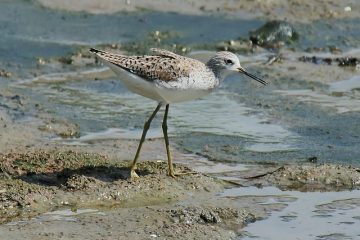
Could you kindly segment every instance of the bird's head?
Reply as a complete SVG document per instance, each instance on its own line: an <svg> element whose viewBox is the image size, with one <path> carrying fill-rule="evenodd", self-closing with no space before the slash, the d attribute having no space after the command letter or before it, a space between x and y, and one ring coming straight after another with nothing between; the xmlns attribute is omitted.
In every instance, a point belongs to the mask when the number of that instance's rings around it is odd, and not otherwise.
<svg viewBox="0 0 360 240"><path fill-rule="evenodd" d="M207 62L207 66L214 71L215 74L220 77L227 76L225 75L234 72L241 73L259 82L264 85L268 85L268 82L250 73L241 66L239 59L235 54L227 51L222 51L217 53Z"/></svg>

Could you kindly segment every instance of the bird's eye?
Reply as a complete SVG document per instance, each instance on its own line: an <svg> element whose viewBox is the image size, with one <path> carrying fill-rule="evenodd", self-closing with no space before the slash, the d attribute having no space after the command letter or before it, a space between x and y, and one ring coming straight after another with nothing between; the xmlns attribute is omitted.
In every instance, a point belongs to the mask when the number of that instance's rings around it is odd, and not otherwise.
<svg viewBox="0 0 360 240"><path fill-rule="evenodd" d="M227 59L226 58L225 63L231 65L233 64L233 61L229 59Z"/></svg>

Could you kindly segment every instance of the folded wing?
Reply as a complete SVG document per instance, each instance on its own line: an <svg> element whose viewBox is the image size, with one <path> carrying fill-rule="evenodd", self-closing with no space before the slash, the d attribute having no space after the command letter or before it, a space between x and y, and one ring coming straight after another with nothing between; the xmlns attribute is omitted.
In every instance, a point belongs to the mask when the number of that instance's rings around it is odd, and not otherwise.
<svg viewBox="0 0 360 240"><path fill-rule="evenodd" d="M111 53L91 48L90 51L96 54L102 60L112 64L129 72L130 73L135 74L141 77L146 80L151 81L158 79L164 81L172 81L180 78L189 76L189 67L182 67L183 58L185 58L181 56L166 50L158 49L150 49L159 55L128 56Z"/></svg>

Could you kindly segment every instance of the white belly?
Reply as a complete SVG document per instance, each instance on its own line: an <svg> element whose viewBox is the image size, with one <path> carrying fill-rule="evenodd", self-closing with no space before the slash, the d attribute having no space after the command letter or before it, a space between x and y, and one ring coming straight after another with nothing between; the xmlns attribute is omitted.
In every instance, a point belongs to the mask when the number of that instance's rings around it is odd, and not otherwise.
<svg viewBox="0 0 360 240"><path fill-rule="evenodd" d="M212 91L210 90L188 89L157 89L157 90L159 94L162 98L164 100L160 101L167 104L179 102L187 101L199 98L203 96L207 95Z"/></svg>
<svg viewBox="0 0 360 240"><path fill-rule="evenodd" d="M197 88L188 88L184 89L178 88L171 88L160 86L154 81L147 81L136 75L128 72L112 64L107 64L118 76L120 80L124 83L129 90L135 93L140 95L154 100L158 102L166 104L187 101L202 97L210 93L214 88L201 89Z"/></svg>

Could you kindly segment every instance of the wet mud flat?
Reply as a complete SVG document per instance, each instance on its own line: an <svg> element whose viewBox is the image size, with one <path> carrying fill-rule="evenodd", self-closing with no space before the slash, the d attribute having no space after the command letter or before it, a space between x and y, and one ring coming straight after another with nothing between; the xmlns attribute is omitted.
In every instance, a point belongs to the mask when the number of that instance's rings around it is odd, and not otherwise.
<svg viewBox="0 0 360 240"><path fill-rule="evenodd" d="M183 3L170 1L163 5L154 0L152 6L129 2L123 9L115 9L112 1L103 1L101 8L68 1L18 1L2 2L0 22L4 35L0 40L0 137L0 232L1 239L214 239L280 239L285 236L291 240L295 235L304 239L357 239L360 219L359 166L359 53L358 0L338 2L318 1L304 4L303 0L260 2L187 1ZM172 108L170 116L173 152L177 170L184 171L196 170L200 173L174 178L166 177L166 160L158 118L154 122L155 129L149 132L149 140L144 146L139 180L129 181L127 167L136 149L143 122L153 105L140 97L129 94L109 70L103 68L88 51L89 46L126 54L145 54L150 46L163 48L200 58L221 50L230 50L238 53L244 66L271 81L271 85L263 90L237 76L229 76L220 90L204 99ZM293 25L299 36L275 43L265 40L284 36L271 24L261 28L265 18L276 19L279 15L289 20L279 24L291 34ZM180 3L182 12L175 14L169 11ZM195 21L199 23L199 29L187 27ZM15 16L17 21L7 21Z"/></svg>
<svg viewBox="0 0 360 240"><path fill-rule="evenodd" d="M260 168L250 168L237 173L238 180L230 180L229 176L219 179L207 174L198 173L172 178L166 175L167 163L159 161L146 161L139 164L139 179L129 180L128 162L119 162L106 156L69 150L50 149L48 150L33 150L28 152L1 154L0 192L1 236L5 239L21 239L25 237L32 239L66 238L75 239L121 239L125 237L136 239L151 239L157 237L162 239L237 239L242 235L241 229L250 223L267 218L271 213L285 209L288 205L287 201L296 201L296 198L280 194L261 195L247 194L246 189L253 187L277 186L284 190L317 191L337 191L358 189L360 185L360 169L336 165L328 165L288 166ZM182 172L191 171L191 169L181 164L176 164L176 170ZM233 197L228 193L237 189L246 192ZM360 199L352 198L356 202ZM276 202L270 202L275 198Z"/></svg>
<svg viewBox="0 0 360 240"><path fill-rule="evenodd" d="M42 237L69 237L73 236L78 239L87 238L94 236L98 239L117 237L132 237L136 239L151 238L152 235L185 239L209 237L216 235L221 238L225 236L235 236L234 230L238 230L247 223L264 217L266 213L262 208L257 211L250 211L245 208L236 207L239 203L220 199L215 195L231 184L200 174L189 175L174 179L166 176L167 163L148 162L140 163L138 172L141 178L134 180L128 180L128 162L115 163L104 157L95 154L79 153L71 151L36 151L31 153L2 155L1 193L1 206L2 236L14 239L19 239L23 236ZM178 171L191 171L187 167L176 165ZM52 220L46 216L56 215L59 209L59 219ZM38 228L38 222L50 226ZM61 210L68 210L65 216L61 216ZM79 231L79 227L88 229L92 231ZM87 213L86 209L93 209ZM69 230L68 224L72 225Z"/></svg>

